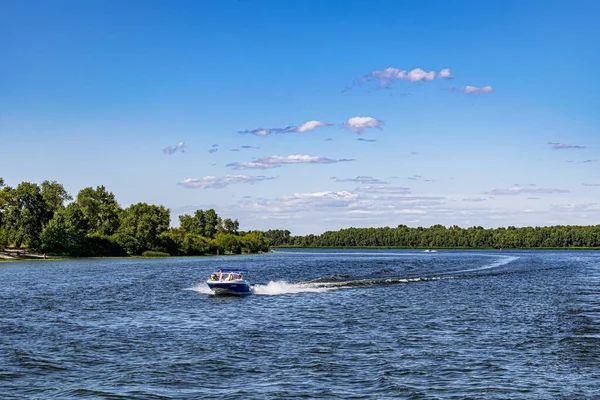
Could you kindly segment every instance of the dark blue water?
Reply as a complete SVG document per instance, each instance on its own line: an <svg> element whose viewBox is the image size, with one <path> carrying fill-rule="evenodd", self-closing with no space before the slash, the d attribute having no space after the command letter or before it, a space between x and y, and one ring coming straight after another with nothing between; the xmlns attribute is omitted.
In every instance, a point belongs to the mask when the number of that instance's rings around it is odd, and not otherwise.
<svg viewBox="0 0 600 400"><path fill-rule="evenodd" d="M313 250L240 257L47 261L0 263L0 399L60 399L79 398L110 399L181 399L218 398L237 399L328 398L360 399L435 398L477 399L554 398L585 399L600 398L600 252L459 252ZM255 283L255 294L244 298L210 296L203 281L222 266L250 269L249 281Z"/></svg>

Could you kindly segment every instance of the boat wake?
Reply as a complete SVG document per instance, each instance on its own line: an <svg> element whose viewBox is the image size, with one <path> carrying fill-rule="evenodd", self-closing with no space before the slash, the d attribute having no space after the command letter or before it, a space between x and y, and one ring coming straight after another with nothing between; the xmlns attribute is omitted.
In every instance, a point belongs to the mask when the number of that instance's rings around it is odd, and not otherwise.
<svg viewBox="0 0 600 400"><path fill-rule="evenodd" d="M472 272L497 268L517 260L520 257L508 256L500 256L500 259L476 268L463 269L444 272L439 272L434 276L401 276L397 277L389 276L385 278L379 277L383 273L388 274L393 271L385 270L374 276L360 278L347 275L339 275L317 278L313 280L302 282L292 283L284 281L271 281L265 284L256 284L251 286L251 293L257 295L269 296L304 293L321 293L344 289L381 286L419 282L423 282L455 279L468 277L469 275L460 275L464 273ZM200 283L195 286L185 290L191 290L198 293L212 295L214 294L208 286L204 283Z"/></svg>
<svg viewBox="0 0 600 400"><path fill-rule="evenodd" d="M211 295L214 294L211 289L210 289L206 283L202 282L197 284L193 287L184 289L185 290L194 291L198 293Z"/></svg>
<svg viewBox="0 0 600 400"><path fill-rule="evenodd" d="M507 264L519 259L519 257L513 256L494 256L497 257L501 257L500 259L494 262L484 265L480 267L460 270L446 272L454 274L456 273L471 272L485 270L496 268Z"/></svg>
<svg viewBox="0 0 600 400"><path fill-rule="evenodd" d="M309 293L314 293L325 292L337 289L339 289L334 287L328 287L309 282L291 283L284 281L271 281L266 284L257 284L251 287L253 294L260 295L279 295L286 294Z"/></svg>

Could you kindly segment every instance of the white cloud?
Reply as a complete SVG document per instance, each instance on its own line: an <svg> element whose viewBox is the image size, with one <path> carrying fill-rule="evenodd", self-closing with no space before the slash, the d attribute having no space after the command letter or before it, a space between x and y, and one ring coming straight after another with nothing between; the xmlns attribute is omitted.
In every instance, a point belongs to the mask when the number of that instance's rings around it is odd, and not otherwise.
<svg viewBox="0 0 600 400"><path fill-rule="evenodd" d="M237 184L242 183L253 184L262 181L276 179L276 177L258 176L234 175L228 175L223 177L211 176L206 176L202 178L194 179L196 178L187 178L177 183L184 187L192 189L219 189L224 188L231 184Z"/></svg>
<svg viewBox="0 0 600 400"><path fill-rule="evenodd" d="M330 159L325 157L304 155L290 155L288 156L274 156L262 158L254 161L246 162L236 162L227 164L227 166L237 170L252 169L267 169L279 167L285 164L295 164L299 163L318 164L326 164L342 162L355 161L352 159Z"/></svg>
<svg viewBox="0 0 600 400"><path fill-rule="evenodd" d="M598 210L597 203L592 203L573 204L557 205L550 205L551 209L555 211L568 212L582 212L596 210Z"/></svg>
<svg viewBox="0 0 600 400"><path fill-rule="evenodd" d="M372 72L362 80L368 80L371 78L375 78L380 80L380 85L384 86L392 82L390 80L406 80L411 82L426 81L433 81L436 77L436 71L430 71L428 72L420 68L416 68L409 71L391 67L389 67L383 70L377 70ZM447 78L451 75L451 69L443 69L440 73L440 77Z"/></svg>
<svg viewBox="0 0 600 400"><path fill-rule="evenodd" d="M290 133L295 132L299 133L303 132L310 131L318 127L331 126L333 125L322 121L312 120L306 122L298 127L292 125L281 128L258 128L251 130L238 131L238 133L243 134L251 134L257 136L264 137L273 134Z"/></svg>
<svg viewBox="0 0 600 400"><path fill-rule="evenodd" d="M405 187L389 186L367 186L362 188L357 188L356 190L364 193L381 194L410 194L410 189Z"/></svg>
<svg viewBox="0 0 600 400"><path fill-rule="evenodd" d="M388 182L375 178L371 176L358 176L355 178L334 178L336 177L330 178L335 180L335 182L353 182L363 184L387 184Z"/></svg>
<svg viewBox="0 0 600 400"><path fill-rule="evenodd" d="M556 150L567 149L585 149L586 147L587 146L578 145L574 145L563 143L552 142L548 142L547 144L552 146L552 148Z"/></svg>
<svg viewBox="0 0 600 400"><path fill-rule="evenodd" d="M439 77L445 79L451 79L452 77L451 73L451 69L447 68L443 69L439 72Z"/></svg>
<svg viewBox="0 0 600 400"><path fill-rule="evenodd" d="M318 127L330 126L333 125L322 121L313 120L311 121L306 122L295 129L294 132L298 132L299 133L303 132L310 131Z"/></svg>
<svg viewBox="0 0 600 400"><path fill-rule="evenodd" d="M163 149L163 153L171 155L179 151L183 153L184 151L185 153L184 148L186 147L184 142L178 142L176 146L174 147L170 147L170 146Z"/></svg>
<svg viewBox="0 0 600 400"><path fill-rule="evenodd" d="M460 89L467 94L476 94L489 93L493 92L493 88L490 86L479 87L473 86L466 86Z"/></svg>
<svg viewBox="0 0 600 400"><path fill-rule="evenodd" d="M462 201L467 202L480 202L487 201L487 199L485 198L463 198Z"/></svg>
<svg viewBox="0 0 600 400"><path fill-rule="evenodd" d="M565 193L570 193L570 191L565 189L551 188L546 188L542 187L536 188L513 187L506 189L494 189L489 192L490 195L511 195L530 194L528 193L537 194L542 194Z"/></svg>
<svg viewBox="0 0 600 400"><path fill-rule="evenodd" d="M584 186L593 187L600 187L600 183L583 183L582 185Z"/></svg>
<svg viewBox="0 0 600 400"><path fill-rule="evenodd" d="M356 133L360 133L369 128L381 128L382 122L372 117L352 117L342 124L342 126Z"/></svg>

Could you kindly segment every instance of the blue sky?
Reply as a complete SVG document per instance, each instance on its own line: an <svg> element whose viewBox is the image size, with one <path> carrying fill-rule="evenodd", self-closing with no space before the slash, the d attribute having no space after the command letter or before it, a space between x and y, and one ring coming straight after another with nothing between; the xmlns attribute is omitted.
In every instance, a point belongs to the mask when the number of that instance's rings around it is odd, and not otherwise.
<svg viewBox="0 0 600 400"><path fill-rule="evenodd" d="M199 208L215 208L220 215L240 219L242 229L288 228L296 235L354 226L429 226L434 224L490 227L515 225L596 224L600 222L600 142L599 27L600 4L592 1L511 1L405 2L376 0L286 1L218 1L4 1L0 5L0 148L0 174L11 186L23 181L58 180L73 194L86 186L105 185L124 207L139 201L169 206L175 226L178 215Z"/></svg>

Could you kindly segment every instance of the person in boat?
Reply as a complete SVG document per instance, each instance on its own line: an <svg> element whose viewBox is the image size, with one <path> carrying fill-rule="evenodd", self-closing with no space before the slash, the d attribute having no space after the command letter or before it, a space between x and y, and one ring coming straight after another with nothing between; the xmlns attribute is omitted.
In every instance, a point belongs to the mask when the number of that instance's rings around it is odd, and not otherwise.
<svg viewBox="0 0 600 400"><path fill-rule="evenodd" d="M230 281L233 281L234 279L234 274L232 273L230 273L228 277L229 282Z"/></svg>
<svg viewBox="0 0 600 400"><path fill-rule="evenodd" d="M242 280L242 274L240 273L238 273L237 278L237 280Z"/></svg>
<svg viewBox="0 0 600 400"><path fill-rule="evenodd" d="M219 270L218 277L219 280L223 280L223 274L222 270Z"/></svg>
<svg viewBox="0 0 600 400"><path fill-rule="evenodd" d="M217 275L216 273L212 273L210 277L211 282L212 281L216 281L217 279Z"/></svg>

